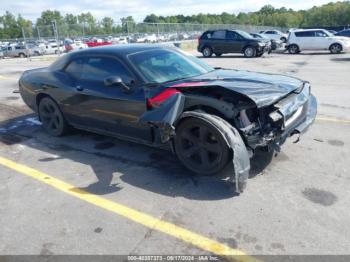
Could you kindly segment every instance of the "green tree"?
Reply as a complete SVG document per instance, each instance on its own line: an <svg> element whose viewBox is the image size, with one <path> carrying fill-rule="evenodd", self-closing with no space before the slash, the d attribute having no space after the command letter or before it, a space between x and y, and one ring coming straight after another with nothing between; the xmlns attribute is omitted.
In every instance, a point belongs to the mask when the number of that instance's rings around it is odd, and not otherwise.
<svg viewBox="0 0 350 262"><path fill-rule="evenodd" d="M113 33L113 26L114 22L112 18L110 17L104 17L101 22L103 29L105 34L109 34Z"/></svg>

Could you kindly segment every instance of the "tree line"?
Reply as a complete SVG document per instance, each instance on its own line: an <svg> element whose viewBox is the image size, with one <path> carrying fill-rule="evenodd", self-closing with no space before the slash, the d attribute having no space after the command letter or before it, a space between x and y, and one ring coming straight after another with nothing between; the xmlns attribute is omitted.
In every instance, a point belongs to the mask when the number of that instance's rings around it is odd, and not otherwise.
<svg viewBox="0 0 350 262"><path fill-rule="evenodd" d="M305 10L295 11L284 7L280 8L275 8L271 5L267 5L255 12L242 12L235 14L224 12L221 14L199 14L187 16L182 15L162 16L158 16L154 14L147 15L143 21L146 23L180 23L203 24L238 24L262 26L269 26L291 28L320 26L329 26L350 25L350 1L341 1L327 4ZM53 30L52 23L54 20L61 35L96 35L120 33L126 33L129 31L133 31L133 27L139 26L134 20L132 16L124 17L117 21L110 17L105 17L99 21L89 12L77 15L71 14L62 15L58 10L47 10L42 12L40 16L35 23L22 17L20 14L16 16L7 11L0 18L0 39L13 38L21 38L24 32L27 37L41 37L53 36Z"/></svg>

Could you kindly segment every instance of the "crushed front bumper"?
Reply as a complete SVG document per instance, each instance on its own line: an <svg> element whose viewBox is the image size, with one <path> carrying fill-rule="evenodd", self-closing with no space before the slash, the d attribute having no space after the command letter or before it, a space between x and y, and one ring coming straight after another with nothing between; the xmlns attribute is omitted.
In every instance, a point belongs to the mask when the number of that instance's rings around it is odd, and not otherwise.
<svg viewBox="0 0 350 262"><path fill-rule="evenodd" d="M281 135L278 142L275 144L281 145L284 143L287 138L293 135L297 134L299 135L305 133L315 120L317 113L317 101L315 97L310 93L308 101L304 104L302 112L302 115L291 124L287 127Z"/></svg>

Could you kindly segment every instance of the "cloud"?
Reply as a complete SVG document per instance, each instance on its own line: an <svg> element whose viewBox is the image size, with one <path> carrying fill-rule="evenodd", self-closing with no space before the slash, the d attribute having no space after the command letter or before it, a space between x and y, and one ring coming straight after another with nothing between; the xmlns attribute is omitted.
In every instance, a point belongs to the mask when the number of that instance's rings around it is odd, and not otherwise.
<svg viewBox="0 0 350 262"><path fill-rule="evenodd" d="M329 0L316 0L312 1L298 0L291 1L287 0L221 0L220 2L213 0L203 0L199 1L191 0L150 0L146 1L138 0L104 0L100 1L92 0L48 0L44 1L40 0L21 0L11 1L1 0L1 9L10 11L15 14L21 14L26 18L35 21L40 15L42 11L49 9L55 9L64 14L69 13L78 14L82 12L90 12L99 19L105 16L111 16L116 22L122 17L130 15L140 22L148 14L154 13L158 15L173 15L178 14L189 15L201 13L223 13L221 12L235 13L251 11L256 11L266 4L270 4L277 8L282 7L291 8L297 10L310 8L316 5L321 5L330 2Z"/></svg>

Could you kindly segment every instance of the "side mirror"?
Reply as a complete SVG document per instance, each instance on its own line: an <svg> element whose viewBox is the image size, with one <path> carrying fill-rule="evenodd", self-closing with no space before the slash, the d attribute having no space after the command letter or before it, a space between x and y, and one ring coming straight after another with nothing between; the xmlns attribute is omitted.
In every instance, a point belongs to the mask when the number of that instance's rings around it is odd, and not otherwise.
<svg viewBox="0 0 350 262"><path fill-rule="evenodd" d="M119 86L124 92L128 92L130 91L130 87L125 84L121 78L122 77L116 76L112 76L114 77L107 77L104 81L105 86L114 86L112 85Z"/></svg>

